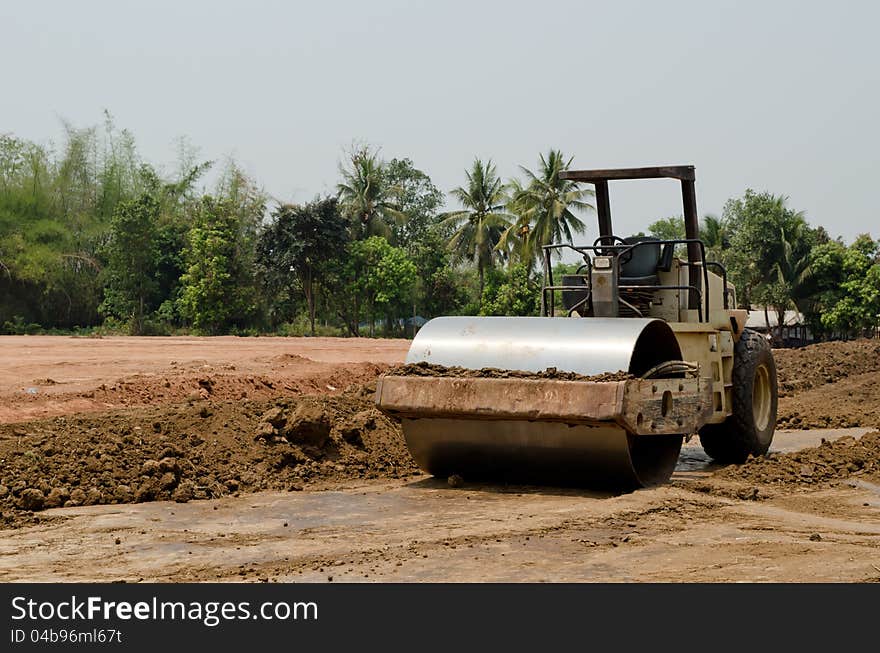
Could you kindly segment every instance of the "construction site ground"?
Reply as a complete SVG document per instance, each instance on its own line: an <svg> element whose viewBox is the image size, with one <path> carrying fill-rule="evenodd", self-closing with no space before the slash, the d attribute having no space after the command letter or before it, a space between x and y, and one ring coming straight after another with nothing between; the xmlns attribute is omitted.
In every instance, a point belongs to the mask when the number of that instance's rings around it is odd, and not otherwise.
<svg viewBox="0 0 880 653"><path fill-rule="evenodd" d="M0 339L0 581L562 581L880 581L880 340L866 340L775 352L780 375L780 425L771 456L736 467L713 466L695 438L686 444L670 485L619 495L558 488L482 484L466 479L437 479L421 474L408 456L398 425L373 409L370 390L378 374L403 361L409 341L315 338L87 338L22 336Z"/></svg>

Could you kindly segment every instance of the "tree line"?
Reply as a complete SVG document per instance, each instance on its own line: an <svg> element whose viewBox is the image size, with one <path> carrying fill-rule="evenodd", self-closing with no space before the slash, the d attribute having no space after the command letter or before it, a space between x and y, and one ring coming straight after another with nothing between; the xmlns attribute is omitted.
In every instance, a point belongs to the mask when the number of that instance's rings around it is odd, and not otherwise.
<svg viewBox="0 0 880 653"><path fill-rule="evenodd" d="M556 149L540 155L535 168L521 167L521 178L501 179L492 161L476 159L465 172L462 185L445 195L410 158L384 160L377 149L362 144L344 152L335 193L298 204L275 201L231 160L222 165L210 188L204 176L216 163L198 161L190 148L182 147L175 171L165 173L141 158L131 133L117 129L108 115L103 126L81 129L65 126L65 140L57 149L8 135L0 135L0 332L27 333L97 329L135 334L202 333L349 335L404 335L422 319L444 314L533 315L540 309L540 253L546 243L575 242L586 233L593 192L590 186L559 178L573 161ZM785 196L750 191L728 201L721 216L706 215L701 226L709 257L726 265L742 306L761 305L779 313L794 307L803 313L816 334L851 335L876 327L880 310L880 244L865 234L849 245L808 224L802 213L788 208ZM647 230L658 237L683 237L683 219L678 216L655 221ZM557 273L570 268L558 261Z"/></svg>
<svg viewBox="0 0 880 653"><path fill-rule="evenodd" d="M803 212L788 207L788 197L748 189L742 197L728 199L720 216L706 215L701 222L701 237L706 246L707 258L722 263L737 291L737 301L740 307L749 308L761 307L768 313L776 313L776 338L781 338L785 312L793 309L801 313L807 326L820 338L838 338L874 334L880 323L880 243L867 234L860 235L848 245L840 238L833 239L823 226L811 227ZM684 238L683 217L675 216L656 221L647 228L651 235L667 238Z"/></svg>

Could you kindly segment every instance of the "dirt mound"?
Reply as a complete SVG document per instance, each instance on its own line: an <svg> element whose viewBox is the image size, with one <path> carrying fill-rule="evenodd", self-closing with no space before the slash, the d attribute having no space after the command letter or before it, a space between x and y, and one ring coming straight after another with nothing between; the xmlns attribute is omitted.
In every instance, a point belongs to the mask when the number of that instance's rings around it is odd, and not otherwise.
<svg viewBox="0 0 880 653"><path fill-rule="evenodd" d="M202 398L223 399L266 399L295 394L304 394L336 392L353 384L366 382L376 377L386 368L382 364L362 363L321 370L319 374L304 374L291 377L281 373L272 375L231 373L223 369L206 368L199 372L161 378L151 377L137 377L121 380L109 386L103 385L83 396L115 404L128 405L144 405L156 403L169 403Z"/></svg>
<svg viewBox="0 0 880 653"><path fill-rule="evenodd" d="M752 459L743 465L726 467L718 473L721 478L773 486L794 486L813 485L833 480L857 476L880 477L880 432L872 432L857 439L849 436L833 441L823 441L820 446L786 454L772 454L766 457Z"/></svg>
<svg viewBox="0 0 880 653"><path fill-rule="evenodd" d="M880 373L880 340L857 340L855 341L822 343L798 349L774 350L777 367L780 399L777 426L782 429L839 428L862 426L880 427L880 384L876 381Z"/></svg>
<svg viewBox="0 0 880 653"><path fill-rule="evenodd" d="M71 416L0 426L0 526L32 522L34 512L52 507L174 499L180 501L264 490L298 490L312 482L377 477L392 478L410 475L418 471L406 448L399 425L375 409L369 389L358 387L340 396L311 396L269 401L229 401L199 400L178 406L142 407L108 413Z"/></svg>
<svg viewBox="0 0 880 653"><path fill-rule="evenodd" d="M304 364L316 363L315 360L301 355L290 353L286 353L271 357L273 362L284 364L297 363L306 363Z"/></svg>
<svg viewBox="0 0 880 653"><path fill-rule="evenodd" d="M863 426L880 428L880 371L842 379L830 385L821 386L793 396L781 398L779 404L777 427L781 429L838 428Z"/></svg>
<svg viewBox="0 0 880 653"><path fill-rule="evenodd" d="M386 375L401 376L456 377L469 378L512 378L604 382L629 380L636 377L623 371L609 372L591 376L585 376L570 372L559 371L555 368L550 368L538 373L524 371L493 368L485 368L474 370L456 366L449 367L422 362L395 367L387 371Z"/></svg>
<svg viewBox="0 0 880 653"><path fill-rule="evenodd" d="M880 341L863 339L854 341L821 343L797 349L774 350L773 354L776 361L780 397L791 396L814 388L833 383L845 378L863 374L880 372Z"/></svg>
<svg viewBox="0 0 880 653"><path fill-rule="evenodd" d="M350 385L370 382L387 369L387 365L374 363L355 363L339 365L319 364L297 355L285 355L284 361L276 361L277 368L272 374L248 373L237 370L235 365L197 365L187 369L175 366L167 373L133 375L81 392L64 391L59 381L48 385L44 379L40 386L58 384L60 391L51 393L17 394L11 404L15 413L27 418L45 408L51 415L57 406L76 406L75 412L102 411L113 408L170 404L196 400L265 400L293 395L316 394L337 394Z"/></svg>

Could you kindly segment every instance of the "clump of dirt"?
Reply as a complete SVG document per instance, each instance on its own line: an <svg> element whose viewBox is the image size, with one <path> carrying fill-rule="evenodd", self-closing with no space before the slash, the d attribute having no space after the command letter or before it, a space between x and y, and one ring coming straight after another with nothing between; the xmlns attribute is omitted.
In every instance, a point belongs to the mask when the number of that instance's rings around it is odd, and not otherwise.
<svg viewBox="0 0 880 653"><path fill-rule="evenodd" d="M107 413L60 417L17 424L0 425L0 527L30 523L38 511L53 507L166 500L186 501L261 490L300 490L310 483L365 478L391 478L409 476L419 471L407 450L398 423L375 409L369 389L357 386L339 396L308 396L266 401L194 401L184 405L134 408Z"/></svg>
<svg viewBox="0 0 880 653"><path fill-rule="evenodd" d="M387 371L385 375L400 376L454 377L469 378L511 378L603 382L622 381L636 378L625 371L607 372L596 375L588 376L562 371L552 367L540 372L533 372L492 368L482 368L477 370L454 366L450 367L423 362L398 366Z"/></svg>
<svg viewBox="0 0 880 653"><path fill-rule="evenodd" d="M694 482L678 482L691 490L715 496L748 501L760 501L773 497L774 493L765 487L758 487L750 483L713 476L707 479Z"/></svg>
<svg viewBox="0 0 880 653"><path fill-rule="evenodd" d="M308 364L315 363L315 360L301 355L290 353L285 353L274 356L272 360L279 363L304 363Z"/></svg>
<svg viewBox="0 0 880 653"><path fill-rule="evenodd" d="M794 486L813 485L854 476L880 477L880 431L867 434L858 439L848 436L832 441L823 440L822 445L792 453L782 454L771 454L765 457L751 459L742 465L724 468L718 474L721 478L773 486Z"/></svg>
<svg viewBox="0 0 880 653"><path fill-rule="evenodd" d="M774 350L773 354L777 365L777 374L780 397L786 397L857 375L877 373L880 369L880 341L876 340L863 339L859 340L820 343L801 348Z"/></svg>

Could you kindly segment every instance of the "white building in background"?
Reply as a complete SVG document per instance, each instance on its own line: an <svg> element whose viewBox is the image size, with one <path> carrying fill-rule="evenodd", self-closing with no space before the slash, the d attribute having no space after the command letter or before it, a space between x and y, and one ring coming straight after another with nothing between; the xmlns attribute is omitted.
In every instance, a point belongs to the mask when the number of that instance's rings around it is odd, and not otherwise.
<svg viewBox="0 0 880 653"><path fill-rule="evenodd" d="M786 310L784 316L782 330L782 342L777 344L788 346L795 346L813 343L813 335L806 324L803 314L794 310ZM769 334L775 339L778 335L778 315L774 309L768 308L765 314L765 307L755 307L748 312L746 328L762 333Z"/></svg>

